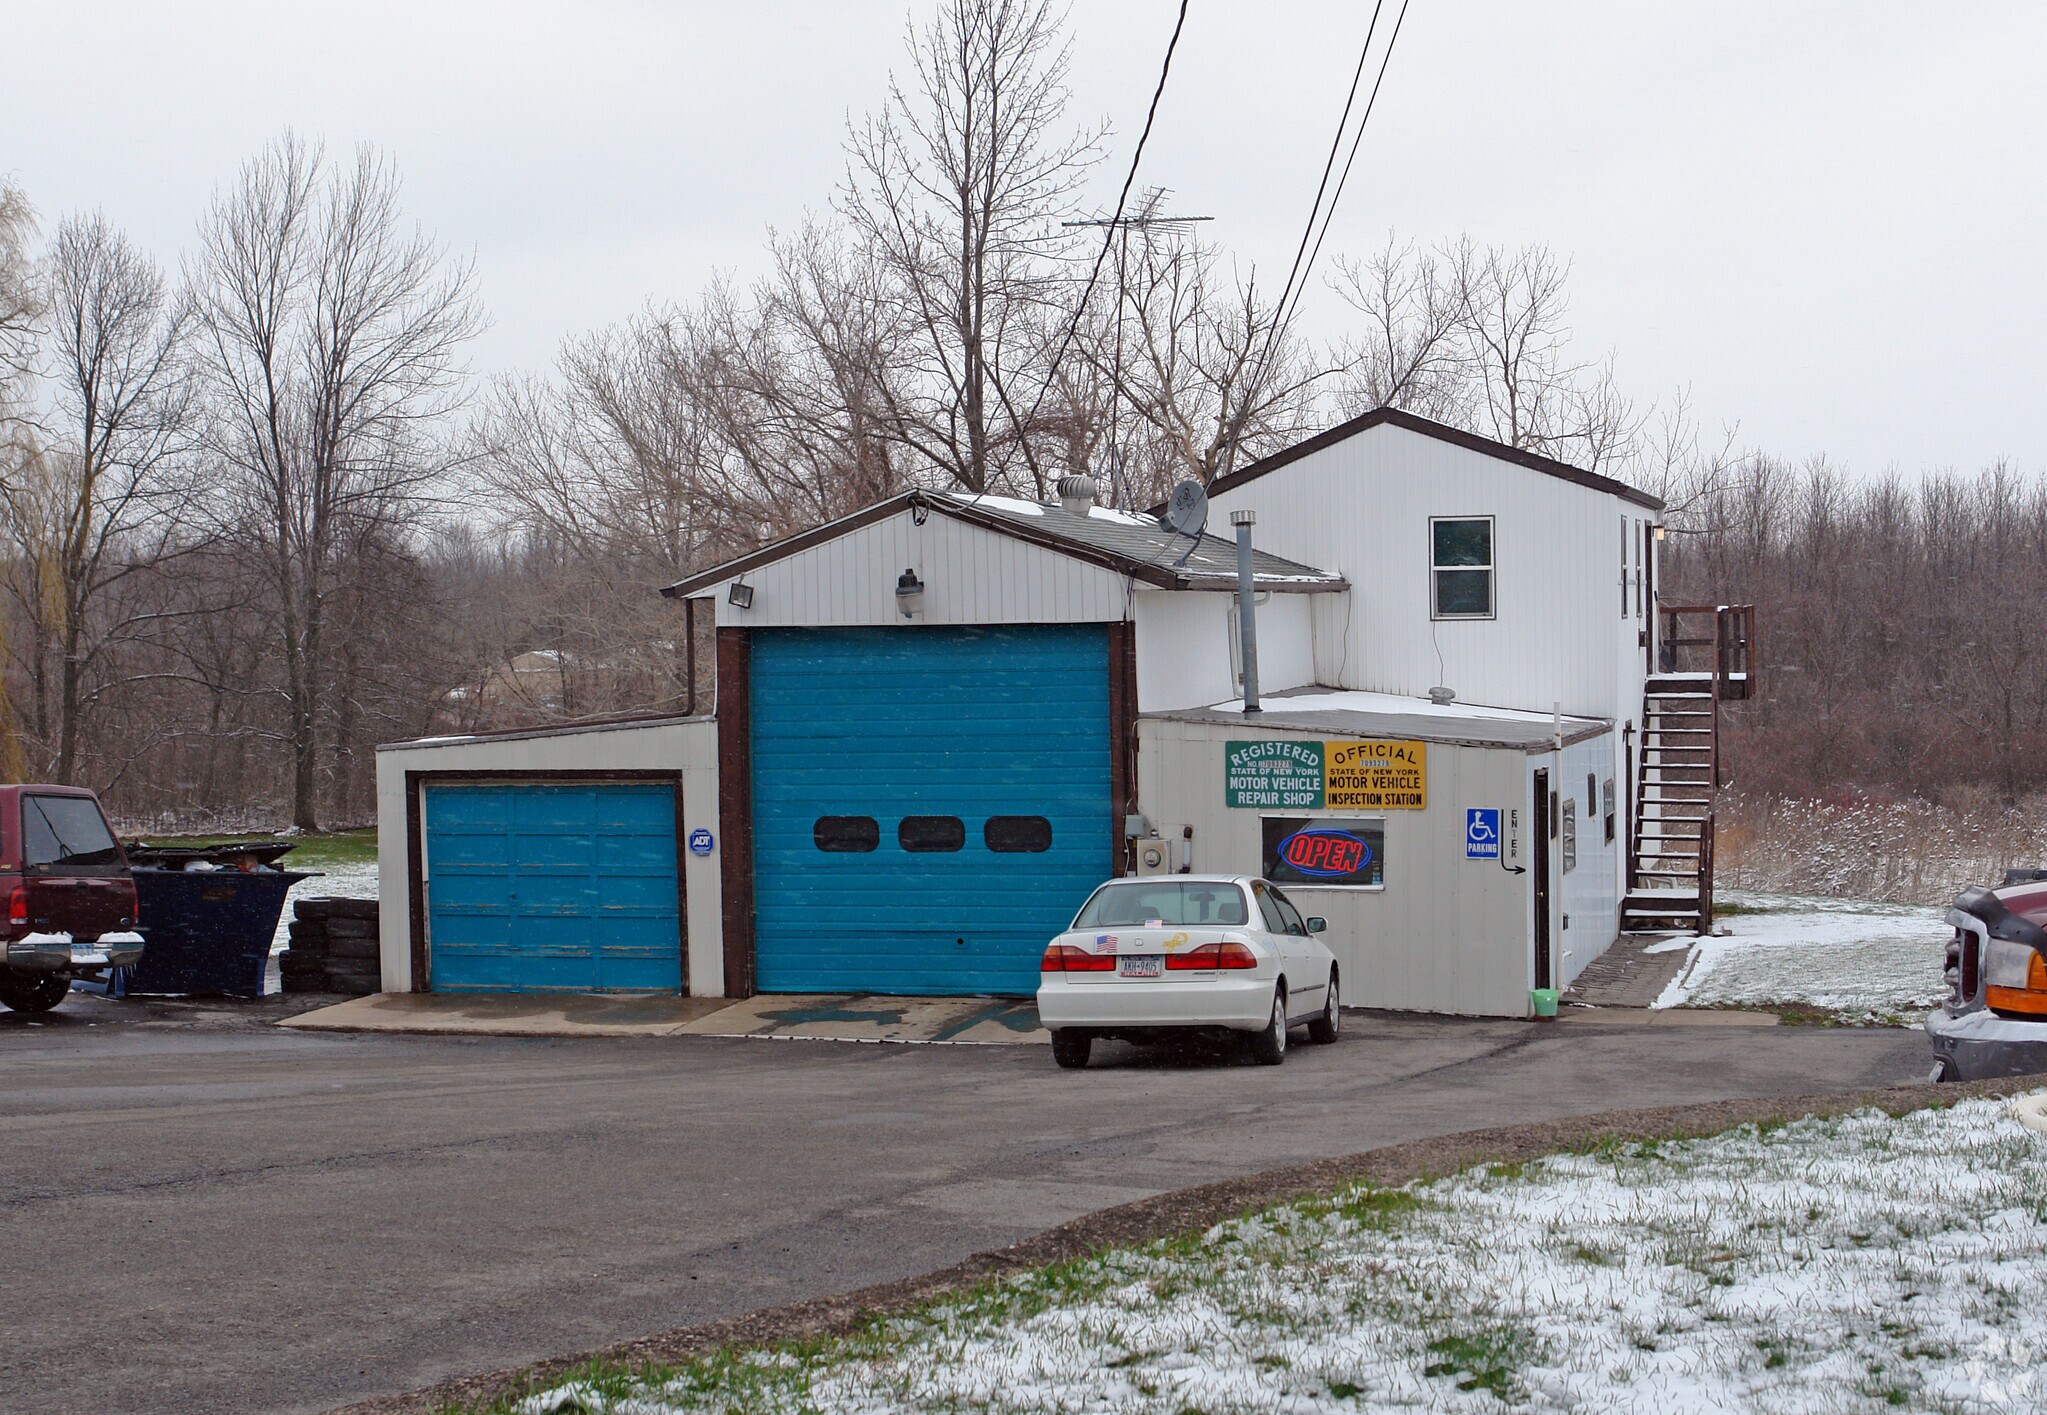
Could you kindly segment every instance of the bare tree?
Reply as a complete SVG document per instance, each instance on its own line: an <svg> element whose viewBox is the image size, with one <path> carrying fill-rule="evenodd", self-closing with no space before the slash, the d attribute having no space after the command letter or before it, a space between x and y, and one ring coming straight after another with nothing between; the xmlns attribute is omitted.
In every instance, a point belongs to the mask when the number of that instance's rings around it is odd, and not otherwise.
<svg viewBox="0 0 2047 1415"><path fill-rule="evenodd" d="M35 230L34 213L20 187L0 177L0 432L10 406L9 395L19 393L19 383L29 371L34 334L40 313L40 293L34 271L30 243Z"/></svg>
<svg viewBox="0 0 2047 1415"><path fill-rule="evenodd" d="M0 487L15 485L35 448L31 434L18 420L25 400L25 386L32 355L34 331L39 314L39 290L33 275L29 243L34 230L34 213L20 187L0 178ZM9 780L22 780L25 767L4 666L8 648L6 623L0 619L0 774Z"/></svg>
<svg viewBox="0 0 2047 1415"><path fill-rule="evenodd" d="M1458 323L1481 432L1509 445L1538 452L1596 470L1628 454L1637 424L1631 404L1616 390L1611 359L1597 364L1571 358L1566 324L1568 263L1559 262L1546 246L1531 245L1512 252L1496 247L1479 248L1467 237L1442 251L1454 285Z"/></svg>
<svg viewBox="0 0 2047 1415"><path fill-rule="evenodd" d="M124 594L140 571L188 549L193 488L176 463L190 425L191 398L181 359L184 317L159 268L97 214L70 218L59 226L47 258L45 375L51 394L47 442L0 491L0 510L30 580L21 597L37 640L54 654L54 689L45 691L43 655L33 662L39 707L54 709L50 779L69 784L77 773L86 722L112 684L97 679L119 645L163 621L144 595Z"/></svg>
<svg viewBox="0 0 2047 1415"><path fill-rule="evenodd" d="M948 481L974 492L1010 487L1047 490L1030 441L1038 430L1022 426L1048 376L1055 328L1063 326L1065 272L1057 258L1065 243L1050 216L1076 187L1096 155L1101 131L1065 131L1069 50L1049 0L942 0L935 20L907 36L909 83L893 78L883 111L852 127L848 141L848 171L837 203L850 228L887 274L886 300L900 333L893 342L903 380L879 383L888 433Z"/></svg>
<svg viewBox="0 0 2047 1415"><path fill-rule="evenodd" d="M1566 321L1568 267L1543 246L1481 247L1466 237L1428 252L1392 243L1366 262L1340 262L1335 288L1364 318L1364 332L1341 345L1339 405L1346 413L1392 404L1497 440L1595 470L1618 466L1635 456L1642 417L1618 387L1612 357L1592 362L1574 354Z"/></svg>
<svg viewBox="0 0 2047 1415"><path fill-rule="evenodd" d="M1119 478L1126 504L1141 505L1161 500L1174 482L1190 477L1206 484L1308 429L1322 365L1289 334L1265 348L1274 312L1263 304L1254 278L1229 278L1222 272L1220 250L1175 233L1160 237L1143 230L1122 262L1121 290L1109 290L1109 308L1092 312L1080 345L1083 355L1105 379L1119 411L1127 408L1138 426L1134 452Z"/></svg>
<svg viewBox="0 0 2047 1415"><path fill-rule="evenodd" d="M203 367L212 400L210 444L226 470L235 523L264 569L277 610L293 819L300 828L316 828L322 713L331 685L325 616L348 568L339 548L374 526L402 533L425 487L449 465L442 429L464 394L463 346L481 327L471 271L419 232L402 229L396 175L386 160L364 147L349 166L329 167L320 151L289 135L245 166L234 186L216 198L200 228L200 255L191 273Z"/></svg>
<svg viewBox="0 0 2047 1415"><path fill-rule="evenodd" d="M1331 285L1360 318L1358 329L1340 342L1336 358L1340 379L1339 403L1349 412L1394 405L1438 421L1462 425L1470 415L1465 400L1466 360L1458 340L1459 304L1434 252L1396 244L1391 235L1382 250L1362 260L1338 257Z"/></svg>

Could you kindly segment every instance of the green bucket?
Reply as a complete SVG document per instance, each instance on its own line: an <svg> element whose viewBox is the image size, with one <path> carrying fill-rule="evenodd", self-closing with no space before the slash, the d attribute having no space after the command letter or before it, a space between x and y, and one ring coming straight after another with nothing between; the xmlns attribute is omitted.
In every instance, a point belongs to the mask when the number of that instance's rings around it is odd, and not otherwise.
<svg viewBox="0 0 2047 1415"><path fill-rule="evenodd" d="M1541 988L1531 990L1530 996L1534 1014L1538 1018L1555 1018L1558 1010L1559 993L1557 989Z"/></svg>

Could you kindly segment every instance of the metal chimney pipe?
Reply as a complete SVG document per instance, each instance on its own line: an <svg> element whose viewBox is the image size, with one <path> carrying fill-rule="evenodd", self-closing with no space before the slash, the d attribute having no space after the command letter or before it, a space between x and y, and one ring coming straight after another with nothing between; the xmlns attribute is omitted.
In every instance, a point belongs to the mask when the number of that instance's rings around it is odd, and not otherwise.
<svg viewBox="0 0 2047 1415"><path fill-rule="evenodd" d="M1248 509L1232 511L1230 519L1236 535L1239 600L1239 624L1243 688L1243 710L1247 715L1261 711L1258 692L1256 627L1255 620L1255 585L1252 554L1252 527L1255 522L1255 513Z"/></svg>

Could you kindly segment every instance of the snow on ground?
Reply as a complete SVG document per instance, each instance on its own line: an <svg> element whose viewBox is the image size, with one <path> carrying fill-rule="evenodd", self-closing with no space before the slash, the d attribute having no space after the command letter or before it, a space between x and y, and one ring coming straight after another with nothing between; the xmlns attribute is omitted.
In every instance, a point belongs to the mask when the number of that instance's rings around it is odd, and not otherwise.
<svg viewBox="0 0 2047 1415"><path fill-rule="evenodd" d="M788 1411L867 1415L889 1412L1354 1412L1359 1410L1656 1412L2021 1411L2047 1406L2047 1162L2047 1138L2021 1126L2004 1102L1976 1100L1893 1119L1873 1111L1691 1141L1619 1146L1487 1169L1394 1191L1354 1190L1223 1224L1205 1234L1007 1280L833 1343L766 1353L718 1354L644 1382L617 1370L542 1392L518 1407L527 1414Z"/></svg>
<svg viewBox="0 0 2047 1415"><path fill-rule="evenodd" d="M1717 897L1730 912L1716 915L1716 935L1695 941L1685 966L1653 1006L1708 1007L1799 1005L1830 1012L1850 1021L1906 1021L1937 1004L1944 991L1945 944L1953 933L1937 909L1828 898L1774 895L1729 891Z"/></svg>

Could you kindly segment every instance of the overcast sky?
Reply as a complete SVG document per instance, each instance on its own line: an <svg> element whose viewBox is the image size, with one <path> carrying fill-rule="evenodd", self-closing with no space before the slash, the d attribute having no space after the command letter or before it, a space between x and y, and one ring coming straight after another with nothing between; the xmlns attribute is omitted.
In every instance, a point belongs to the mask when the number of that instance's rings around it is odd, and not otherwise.
<svg viewBox="0 0 2047 1415"><path fill-rule="evenodd" d="M1861 471L1980 465L2001 454L2047 469L2047 283L2040 238L2047 225L2046 4L1512 3L1415 0L1327 250L1370 250L1387 236L1547 243L1574 259L1572 325L1586 352L1617 351L1622 382L1645 401L1685 384L1709 422L1739 421L1743 441L1796 457L1823 451ZM823 208L841 171L844 119L876 105L903 50L904 0L581 0L353 0L347 4L1 0L0 159L47 217L96 205L167 261L185 248L208 193L287 125L340 149L368 140L397 159L410 211L453 248L474 254L493 326L475 351L480 370L545 364L560 338L760 267L764 233ZM1285 276L1370 10L1359 0L1195 0L1140 181L1172 188L1174 208L1217 218L1206 230L1276 284ZM1075 119L1108 118L1116 129L1092 199L1111 206L1170 28L1176 0L1077 0L1073 13ZM1305 312L1318 332L1339 329L1343 307L1318 288Z"/></svg>

